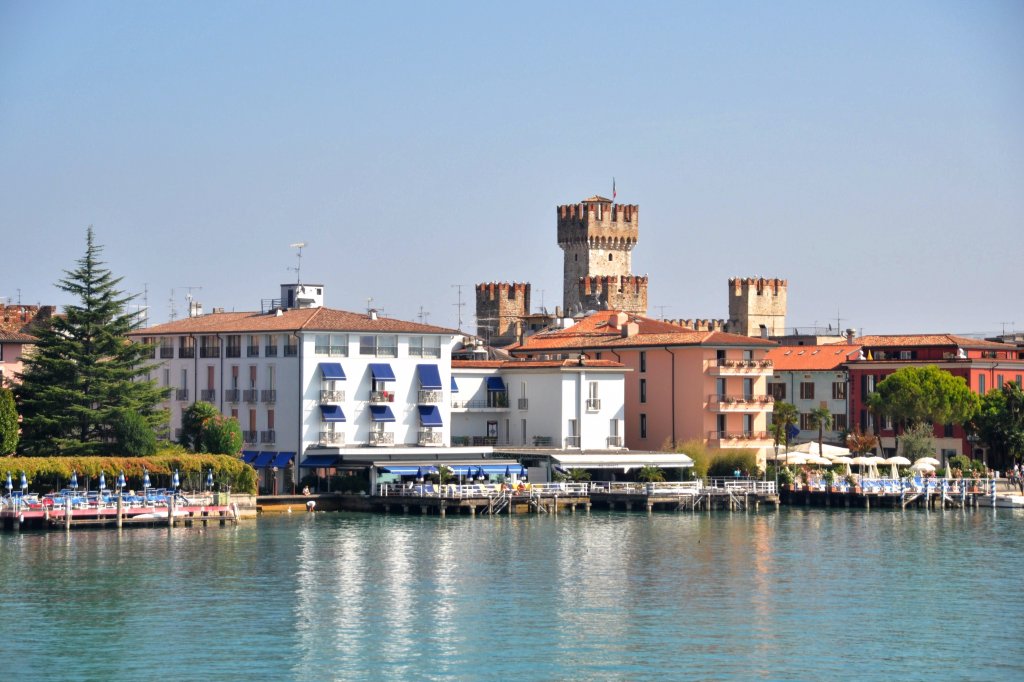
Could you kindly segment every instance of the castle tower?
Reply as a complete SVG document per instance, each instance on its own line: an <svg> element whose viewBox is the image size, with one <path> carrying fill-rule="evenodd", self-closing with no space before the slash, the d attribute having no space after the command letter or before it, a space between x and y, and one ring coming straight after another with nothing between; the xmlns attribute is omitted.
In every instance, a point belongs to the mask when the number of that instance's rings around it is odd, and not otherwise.
<svg viewBox="0 0 1024 682"><path fill-rule="evenodd" d="M615 310L644 315L647 310L647 301L648 277L631 275L609 276L588 275L580 278L578 283L579 299L584 310Z"/></svg>
<svg viewBox="0 0 1024 682"><path fill-rule="evenodd" d="M729 311L728 332L754 337L775 336L783 336L785 332L785 321L787 305L787 280L781 279L751 278L730 278L729 283Z"/></svg>
<svg viewBox="0 0 1024 682"><path fill-rule="evenodd" d="M530 313L530 283L499 283L491 282L476 285L476 301L477 335L486 340L488 344L496 346L508 345L517 341L520 321Z"/></svg>
<svg viewBox="0 0 1024 682"><path fill-rule="evenodd" d="M564 253L563 282L563 309L566 315L572 315L595 306L581 297L590 285L583 284L583 278L602 277L602 291L608 291L607 282L611 279L618 280L620 289L629 289L629 295L620 300L631 300L630 308L620 308L634 313L647 314L647 277L637 278L631 274L631 252L638 240L639 209L637 205L617 205L607 198L594 196L577 204L562 205L556 208L558 244ZM609 298L608 307L618 308ZM636 293L642 288L642 296Z"/></svg>

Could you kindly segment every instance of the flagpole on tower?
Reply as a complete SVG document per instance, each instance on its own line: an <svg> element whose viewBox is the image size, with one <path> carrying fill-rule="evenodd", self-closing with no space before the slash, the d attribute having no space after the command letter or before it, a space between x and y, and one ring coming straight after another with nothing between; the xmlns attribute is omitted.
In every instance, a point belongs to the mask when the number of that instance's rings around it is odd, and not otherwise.
<svg viewBox="0 0 1024 682"><path fill-rule="evenodd" d="M613 177L613 187L612 198L613 202L615 201L616 197L616 185L614 175Z"/></svg>

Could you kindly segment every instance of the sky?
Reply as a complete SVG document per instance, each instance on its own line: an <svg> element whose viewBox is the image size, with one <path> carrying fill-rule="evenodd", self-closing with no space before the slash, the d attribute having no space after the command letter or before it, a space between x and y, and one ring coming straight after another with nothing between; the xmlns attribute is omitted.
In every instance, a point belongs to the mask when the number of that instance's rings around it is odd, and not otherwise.
<svg viewBox="0 0 1024 682"><path fill-rule="evenodd" d="M933 332L990 334L1024 329L1021 267L1024 254L1024 3L1015 0L959 2L429 2L0 2L0 301L63 305L74 301L55 285L84 253L87 226L92 225L105 262L155 323L186 314L188 293L209 309L256 310L296 276L301 241L301 281L325 285L326 305L474 331L474 285L489 281L531 282L533 310L562 303L562 253L557 245L555 207L616 189L618 202L640 205L640 239L632 254L633 273L649 276L649 314L667 318L727 318L727 280L738 275L788 279L788 328L832 324L870 334Z"/></svg>

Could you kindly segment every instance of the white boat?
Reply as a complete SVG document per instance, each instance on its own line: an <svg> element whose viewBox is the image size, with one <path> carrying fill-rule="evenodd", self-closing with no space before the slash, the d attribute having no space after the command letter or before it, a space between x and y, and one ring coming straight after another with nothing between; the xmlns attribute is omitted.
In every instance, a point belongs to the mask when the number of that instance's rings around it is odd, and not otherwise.
<svg viewBox="0 0 1024 682"><path fill-rule="evenodd" d="M997 495L993 505L993 498L990 496L983 496L978 498L978 505L986 507L1024 509L1024 495L1001 493Z"/></svg>

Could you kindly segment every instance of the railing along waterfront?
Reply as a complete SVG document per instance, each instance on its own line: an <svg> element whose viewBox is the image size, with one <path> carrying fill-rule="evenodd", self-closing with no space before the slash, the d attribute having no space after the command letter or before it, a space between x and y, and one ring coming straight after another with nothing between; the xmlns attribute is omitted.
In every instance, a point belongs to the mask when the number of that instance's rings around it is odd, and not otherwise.
<svg viewBox="0 0 1024 682"><path fill-rule="evenodd" d="M589 494L590 486L585 482L563 482L559 483L542 483L511 486L500 484L433 484L429 483L412 485L391 483L378 485L378 496L414 497L423 497L432 496L450 498L470 498L495 497L510 493L523 496L544 497L583 497Z"/></svg>

